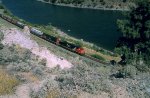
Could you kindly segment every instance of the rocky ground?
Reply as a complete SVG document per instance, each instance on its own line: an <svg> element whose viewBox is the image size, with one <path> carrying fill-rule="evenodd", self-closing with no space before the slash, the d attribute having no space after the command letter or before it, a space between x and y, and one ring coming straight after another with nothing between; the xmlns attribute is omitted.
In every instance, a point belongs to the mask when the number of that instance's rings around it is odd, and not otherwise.
<svg viewBox="0 0 150 98"><path fill-rule="evenodd" d="M65 50L61 48L51 44L32 35L30 35L27 28L23 31L19 30L15 28L10 28L2 26L0 29L0 33L4 35L4 37L0 37L1 38L0 57L0 68L2 69L10 75L15 76L20 82L18 86L14 87L14 92L12 93L4 94L0 95L0 98L59 98L116 98L150 98L150 82L149 71L145 72L138 71L134 66L128 65L127 67L123 67L119 65L104 65L94 62L75 54ZM126 74L128 74L126 77L122 76L124 72ZM120 70L124 71L120 74Z"/></svg>
<svg viewBox="0 0 150 98"><path fill-rule="evenodd" d="M64 59L61 59L61 57L58 57L50 52L46 47L41 47L34 41L30 39L30 33L23 32L16 30L18 29L12 28L10 29L2 30L0 31L5 32L4 35L4 41L3 39L2 44L12 46L13 44L18 45L23 48L29 49L32 53L38 56L42 59L46 59L46 63L47 65L45 66L50 67L56 67L57 65L61 67L62 69L65 68L69 68L74 65L71 64L71 63Z"/></svg>

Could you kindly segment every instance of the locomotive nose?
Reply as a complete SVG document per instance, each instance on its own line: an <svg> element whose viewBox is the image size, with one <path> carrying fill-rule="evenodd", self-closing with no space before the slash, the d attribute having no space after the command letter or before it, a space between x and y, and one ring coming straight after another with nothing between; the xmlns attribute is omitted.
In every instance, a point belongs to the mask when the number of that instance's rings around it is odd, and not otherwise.
<svg viewBox="0 0 150 98"><path fill-rule="evenodd" d="M83 55L85 54L85 52L84 48L80 47L81 48L77 48L76 51L78 54Z"/></svg>

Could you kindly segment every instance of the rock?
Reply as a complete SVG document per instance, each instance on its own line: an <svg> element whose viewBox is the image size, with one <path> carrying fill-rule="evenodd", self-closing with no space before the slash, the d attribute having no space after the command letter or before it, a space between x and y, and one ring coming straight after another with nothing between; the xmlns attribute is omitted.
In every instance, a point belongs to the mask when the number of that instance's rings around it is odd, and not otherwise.
<svg viewBox="0 0 150 98"><path fill-rule="evenodd" d="M30 36L30 30L28 26L25 26L23 30L23 32L29 36Z"/></svg>

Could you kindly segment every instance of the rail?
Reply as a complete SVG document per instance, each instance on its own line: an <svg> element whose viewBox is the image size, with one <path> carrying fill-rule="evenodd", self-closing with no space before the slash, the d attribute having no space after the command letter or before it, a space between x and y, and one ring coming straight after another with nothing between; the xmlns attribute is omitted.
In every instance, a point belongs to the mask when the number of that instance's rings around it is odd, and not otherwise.
<svg viewBox="0 0 150 98"><path fill-rule="evenodd" d="M109 62L106 62L85 54L85 55L80 55L80 56L90 59L101 64L105 64L105 65L111 64ZM21 28L23 28L14 23L14 22L12 22L14 19L12 19L12 18L8 19L9 17L6 16L6 17L3 17L4 15L3 14L0 14L0 17L5 20L8 21L9 23L13 24ZM70 49L69 48L62 45L56 45L61 47L63 48L70 51L73 52L79 55L79 54L72 50L72 49ZM38 36L39 37L53 44L57 44L55 42L51 40L48 40L48 39ZM36 34L34 34L35 35L37 36ZM12 19L12 20L11 20ZM15 20L16 21L16 20ZM17 21L18 22L18 21ZM33 33L32 33L33 34Z"/></svg>

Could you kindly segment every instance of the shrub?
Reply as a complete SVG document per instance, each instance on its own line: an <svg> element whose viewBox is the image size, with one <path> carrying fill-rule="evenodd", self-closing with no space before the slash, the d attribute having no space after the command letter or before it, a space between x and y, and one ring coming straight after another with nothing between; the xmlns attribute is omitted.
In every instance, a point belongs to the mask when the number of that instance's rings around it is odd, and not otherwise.
<svg viewBox="0 0 150 98"><path fill-rule="evenodd" d="M99 66L101 67L97 67L97 72L98 70L99 74L104 75L106 78L106 74L107 75L110 73L111 69L109 66Z"/></svg>
<svg viewBox="0 0 150 98"><path fill-rule="evenodd" d="M17 65L15 69L18 71L25 72L29 72L31 70L31 66L24 62L22 62L18 64Z"/></svg>
<svg viewBox="0 0 150 98"><path fill-rule="evenodd" d="M4 35L1 31L0 33L0 41L3 40L4 36Z"/></svg>
<svg viewBox="0 0 150 98"><path fill-rule="evenodd" d="M34 75L41 77L44 75L44 70L41 66L38 66L34 67L32 71Z"/></svg>
<svg viewBox="0 0 150 98"><path fill-rule="evenodd" d="M24 62L20 62L22 63L14 63L12 66L12 70L24 72L29 72L31 70L31 66L28 64Z"/></svg>
<svg viewBox="0 0 150 98"><path fill-rule="evenodd" d="M57 67L52 68L48 68L46 71L49 73L55 74L59 74L61 71L61 69L59 65L55 66Z"/></svg>
<svg viewBox="0 0 150 98"><path fill-rule="evenodd" d="M73 79L71 74L68 73L68 74L63 75L56 78L56 81L60 82L59 83L60 89L71 90L75 88L75 84L74 79Z"/></svg>
<svg viewBox="0 0 150 98"><path fill-rule="evenodd" d="M0 43L0 50L4 48L4 45Z"/></svg>
<svg viewBox="0 0 150 98"><path fill-rule="evenodd" d="M53 79L51 78L53 77L48 77L42 82L41 86L42 85L38 90L39 91L37 91L33 89L31 89L30 97L31 96L33 98L58 98L56 97L50 97L52 94L53 93L57 93L55 91L57 91L58 86L57 82ZM54 91L51 93L50 91ZM58 95L53 95L56 96Z"/></svg>
<svg viewBox="0 0 150 98"><path fill-rule="evenodd" d="M135 66L129 65L128 65L123 68L123 72L124 72L126 77L128 77L128 76L132 78L137 74L137 70Z"/></svg>
<svg viewBox="0 0 150 98"><path fill-rule="evenodd" d="M31 53L33 53L29 50L27 49L23 52L24 56L23 58L26 59L24 60L30 59Z"/></svg>
<svg viewBox="0 0 150 98"><path fill-rule="evenodd" d="M137 68L136 67L131 65L126 65L128 66L124 66L121 70L120 69L118 73L111 75L114 76L116 78L134 78L136 76L137 72Z"/></svg>
<svg viewBox="0 0 150 98"><path fill-rule="evenodd" d="M42 59L39 63L41 65L46 66L47 60L46 59Z"/></svg>
<svg viewBox="0 0 150 98"><path fill-rule="evenodd" d="M6 47L5 47L1 50L0 51L0 64L2 64L2 65L7 63L10 62L14 61L16 58L12 57L14 56L12 52Z"/></svg>
<svg viewBox="0 0 150 98"><path fill-rule="evenodd" d="M136 68L139 70L137 71L144 72L149 72L150 70L147 65L143 64L141 65L136 65Z"/></svg>
<svg viewBox="0 0 150 98"><path fill-rule="evenodd" d="M137 73L137 71L136 67L131 65L126 65L128 66L124 66L122 70L118 70L120 71L114 76L117 78L129 78L127 77L131 78L134 78Z"/></svg>
<svg viewBox="0 0 150 98"><path fill-rule="evenodd" d="M16 62L23 61L25 62L30 59L31 55L31 51L30 51L26 49L20 48L16 48L18 47L14 45L9 47L10 46L3 46L2 44L2 47L0 43L1 50L0 48L0 64L4 65L2 64L8 64L12 62Z"/></svg>
<svg viewBox="0 0 150 98"><path fill-rule="evenodd" d="M9 75L5 72L1 70L0 71L0 95L8 94L13 93L14 89L14 87L18 85L19 83L19 81L14 77Z"/></svg>
<svg viewBox="0 0 150 98"><path fill-rule="evenodd" d="M49 90L47 93L47 94L46 98L61 98L60 95L60 94L59 90L55 89L53 90Z"/></svg>
<svg viewBox="0 0 150 98"><path fill-rule="evenodd" d="M82 65L77 65L71 69L67 71L63 71L61 74L56 77L56 81L58 81L60 89L67 92L71 93L72 95L76 95L80 91L84 91L89 93L96 94L100 91L109 92L111 92L111 86L109 85L109 81L105 81L103 80L107 80L107 76L106 79L104 79L102 78L103 74L105 76L107 75L109 70L104 70L108 68L103 67L101 68L98 66L91 65L91 66L84 64L80 64ZM105 71L101 72L101 69Z"/></svg>

